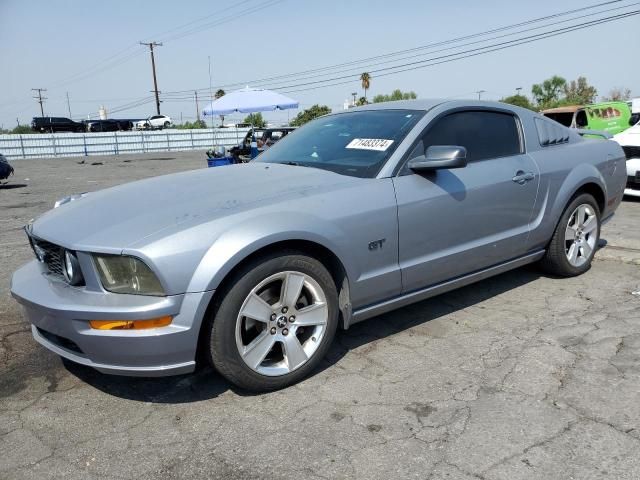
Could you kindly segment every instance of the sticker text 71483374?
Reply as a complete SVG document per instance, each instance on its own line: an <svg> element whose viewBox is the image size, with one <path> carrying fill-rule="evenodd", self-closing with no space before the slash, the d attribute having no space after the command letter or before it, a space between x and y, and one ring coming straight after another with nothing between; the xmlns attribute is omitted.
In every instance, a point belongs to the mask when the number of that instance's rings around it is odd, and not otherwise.
<svg viewBox="0 0 640 480"><path fill-rule="evenodd" d="M356 138L355 138L344 148L351 149L372 150L377 151L386 151L391 145L394 141L387 139Z"/></svg>

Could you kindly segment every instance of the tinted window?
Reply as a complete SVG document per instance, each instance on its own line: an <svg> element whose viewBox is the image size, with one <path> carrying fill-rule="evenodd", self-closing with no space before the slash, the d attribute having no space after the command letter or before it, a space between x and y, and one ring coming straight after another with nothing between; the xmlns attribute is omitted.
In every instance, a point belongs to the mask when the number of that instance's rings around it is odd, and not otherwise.
<svg viewBox="0 0 640 480"><path fill-rule="evenodd" d="M283 163L291 163L302 166L319 168L350 176L371 178L376 176L384 164L407 134L425 113L421 111L405 110L394 110L388 109L350 112L323 117L310 122L287 136L257 157L256 162Z"/></svg>
<svg viewBox="0 0 640 480"><path fill-rule="evenodd" d="M411 154L411 158L419 155L423 155L427 147L434 145L447 145L462 146L467 149L467 157L469 161L476 161L485 159L502 157L521 153L520 137L515 117L509 114L495 112L477 111L452 113L440 119L427 131L418 145Z"/></svg>

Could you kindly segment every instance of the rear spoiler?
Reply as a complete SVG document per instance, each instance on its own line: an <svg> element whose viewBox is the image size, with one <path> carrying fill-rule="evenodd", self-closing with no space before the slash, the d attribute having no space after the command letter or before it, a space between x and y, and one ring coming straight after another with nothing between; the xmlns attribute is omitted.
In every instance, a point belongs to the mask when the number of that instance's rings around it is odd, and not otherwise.
<svg viewBox="0 0 640 480"><path fill-rule="evenodd" d="M601 137L604 139L609 140L607 139L612 139L613 137L610 133L602 131L593 130L585 129L575 129L576 133L577 133L582 136L588 135L592 135Z"/></svg>

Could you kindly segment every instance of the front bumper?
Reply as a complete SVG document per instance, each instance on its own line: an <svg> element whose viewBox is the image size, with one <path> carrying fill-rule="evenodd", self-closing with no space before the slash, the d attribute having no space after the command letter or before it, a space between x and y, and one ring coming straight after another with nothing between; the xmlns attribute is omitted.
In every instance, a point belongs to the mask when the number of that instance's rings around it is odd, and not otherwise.
<svg viewBox="0 0 640 480"><path fill-rule="evenodd" d="M624 193L626 195L640 197L640 158L631 158L626 161L627 177L627 184Z"/></svg>
<svg viewBox="0 0 640 480"><path fill-rule="evenodd" d="M38 262L34 260L16 271L12 278L11 293L24 308L26 317L32 325L34 339L50 350L67 359L96 369L104 373L138 376L160 376L187 373L194 370L200 326L208 304L214 292L210 291L162 297L117 294L101 291L90 291L84 288L71 287L63 281L44 272ZM139 320L160 317L166 315L173 316L172 324L166 327L144 330L94 330L89 325L89 320Z"/></svg>

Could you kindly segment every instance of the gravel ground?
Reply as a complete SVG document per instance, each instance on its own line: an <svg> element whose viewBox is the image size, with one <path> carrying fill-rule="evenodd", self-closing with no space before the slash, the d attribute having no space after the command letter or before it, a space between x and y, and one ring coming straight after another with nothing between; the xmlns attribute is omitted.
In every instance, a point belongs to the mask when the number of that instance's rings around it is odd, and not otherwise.
<svg viewBox="0 0 640 480"><path fill-rule="evenodd" d="M279 478L560 479L640 479L640 293L640 238L640 201L624 201L613 221L603 228L603 244L589 273L574 279L556 279L540 275L534 268L520 269L361 323L339 334L327 360L311 378L286 390L264 395L250 395L236 390L207 368L190 375L157 379L138 379L102 375L90 369L64 362L35 343L16 303L9 295L10 274L32 256L20 227L65 194L94 190L136 179L204 166L203 152L167 153L129 156L80 158L13 161L17 173L8 185L0 186L0 401L0 479L204 478L247 479Z"/></svg>

